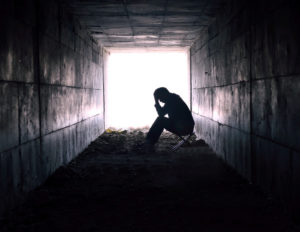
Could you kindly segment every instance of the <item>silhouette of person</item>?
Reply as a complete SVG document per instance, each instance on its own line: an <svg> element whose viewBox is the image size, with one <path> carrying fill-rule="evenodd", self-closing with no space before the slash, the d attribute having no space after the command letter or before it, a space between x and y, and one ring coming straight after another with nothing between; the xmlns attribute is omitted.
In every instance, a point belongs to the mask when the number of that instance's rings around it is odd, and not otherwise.
<svg viewBox="0 0 300 232"><path fill-rule="evenodd" d="M187 135L192 133L194 128L194 121L191 113L188 107L179 95L169 92L167 88L161 87L154 91L155 107L159 116L157 118L151 127L146 137L146 143L153 145L157 142L160 136L164 129L165 129L175 134L183 136L183 135ZM159 104L159 100L160 102L165 103L163 107ZM168 113L168 118L164 116Z"/></svg>

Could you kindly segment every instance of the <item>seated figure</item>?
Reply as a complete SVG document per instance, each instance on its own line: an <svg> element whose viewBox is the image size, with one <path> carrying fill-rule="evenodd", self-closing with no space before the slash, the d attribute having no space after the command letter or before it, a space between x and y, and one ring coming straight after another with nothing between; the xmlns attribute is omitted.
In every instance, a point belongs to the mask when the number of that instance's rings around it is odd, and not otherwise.
<svg viewBox="0 0 300 232"><path fill-rule="evenodd" d="M167 88L163 87L156 89L154 93L155 105L158 114L157 118L151 127L146 137L146 143L150 145L154 145L158 140L160 136L164 129L165 129L177 135L182 136L187 135L193 133L194 125L194 121L191 113L188 107L179 95L169 92ZM158 103L160 102L165 103L163 107ZM168 117L164 116L168 113Z"/></svg>

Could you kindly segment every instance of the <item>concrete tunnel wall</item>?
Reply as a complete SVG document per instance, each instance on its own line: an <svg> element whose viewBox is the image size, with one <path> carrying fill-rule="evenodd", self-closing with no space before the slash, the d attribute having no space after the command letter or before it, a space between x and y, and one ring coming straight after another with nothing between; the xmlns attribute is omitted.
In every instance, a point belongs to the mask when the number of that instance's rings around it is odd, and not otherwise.
<svg viewBox="0 0 300 232"><path fill-rule="evenodd" d="M85 29L81 27L77 21L55 1L51 0L43 1L7 1L1 3L0 14L0 26L1 30L0 43L0 143L0 214L12 207L28 192L40 184L61 165L66 164L86 147L93 140L104 131L103 108L103 68L102 49L91 38Z"/></svg>
<svg viewBox="0 0 300 232"><path fill-rule="evenodd" d="M300 155L299 107L298 98L300 94L299 33L297 4L295 0L257 1L244 1L231 0L229 6L218 15L214 23L200 33L199 38L191 48L191 69L192 109L196 124L196 132L198 136L205 139L216 152L220 156L249 180L260 185L265 190L279 197L295 213L299 209ZM103 103L103 50L96 44L83 27L54 0L45 1L35 0L20 0L3 2L0 9L0 95L0 214L12 206L28 192L43 182L57 167L70 161L104 130Z"/></svg>
<svg viewBox="0 0 300 232"><path fill-rule="evenodd" d="M300 204L299 200L300 192L300 108L299 100L300 94L300 49L299 10L295 1L237 1L233 0L224 11L220 12L215 21L207 30L203 30L200 37L191 47L192 109L196 124L196 134L205 140L217 153L221 157L247 179L261 186L263 190L279 198L294 215L299 214Z"/></svg>

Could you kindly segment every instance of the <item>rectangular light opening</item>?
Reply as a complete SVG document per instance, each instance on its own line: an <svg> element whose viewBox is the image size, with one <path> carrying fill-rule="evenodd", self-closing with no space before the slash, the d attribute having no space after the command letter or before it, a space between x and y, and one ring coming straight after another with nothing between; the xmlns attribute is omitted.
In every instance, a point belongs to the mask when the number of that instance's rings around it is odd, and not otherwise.
<svg viewBox="0 0 300 232"><path fill-rule="evenodd" d="M105 58L105 128L111 127L119 129L149 127L153 123L157 116L154 106L154 100L153 93L157 87L165 87L171 92L179 94L188 106L190 105L190 88L189 65L189 52L187 48L181 49L118 49L114 48L107 51Z"/></svg>

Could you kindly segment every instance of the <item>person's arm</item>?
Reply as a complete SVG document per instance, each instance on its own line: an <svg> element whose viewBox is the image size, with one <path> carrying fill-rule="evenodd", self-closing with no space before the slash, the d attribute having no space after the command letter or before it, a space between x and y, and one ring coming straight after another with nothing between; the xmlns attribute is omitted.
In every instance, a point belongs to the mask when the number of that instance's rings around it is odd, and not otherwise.
<svg viewBox="0 0 300 232"><path fill-rule="evenodd" d="M161 107L157 98L155 97L157 96L154 96L155 100L155 107L157 112L160 117L162 117L166 114L166 110L165 107Z"/></svg>
<svg viewBox="0 0 300 232"><path fill-rule="evenodd" d="M154 94L155 104L155 105L159 105L160 107L158 99Z"/></svg>

